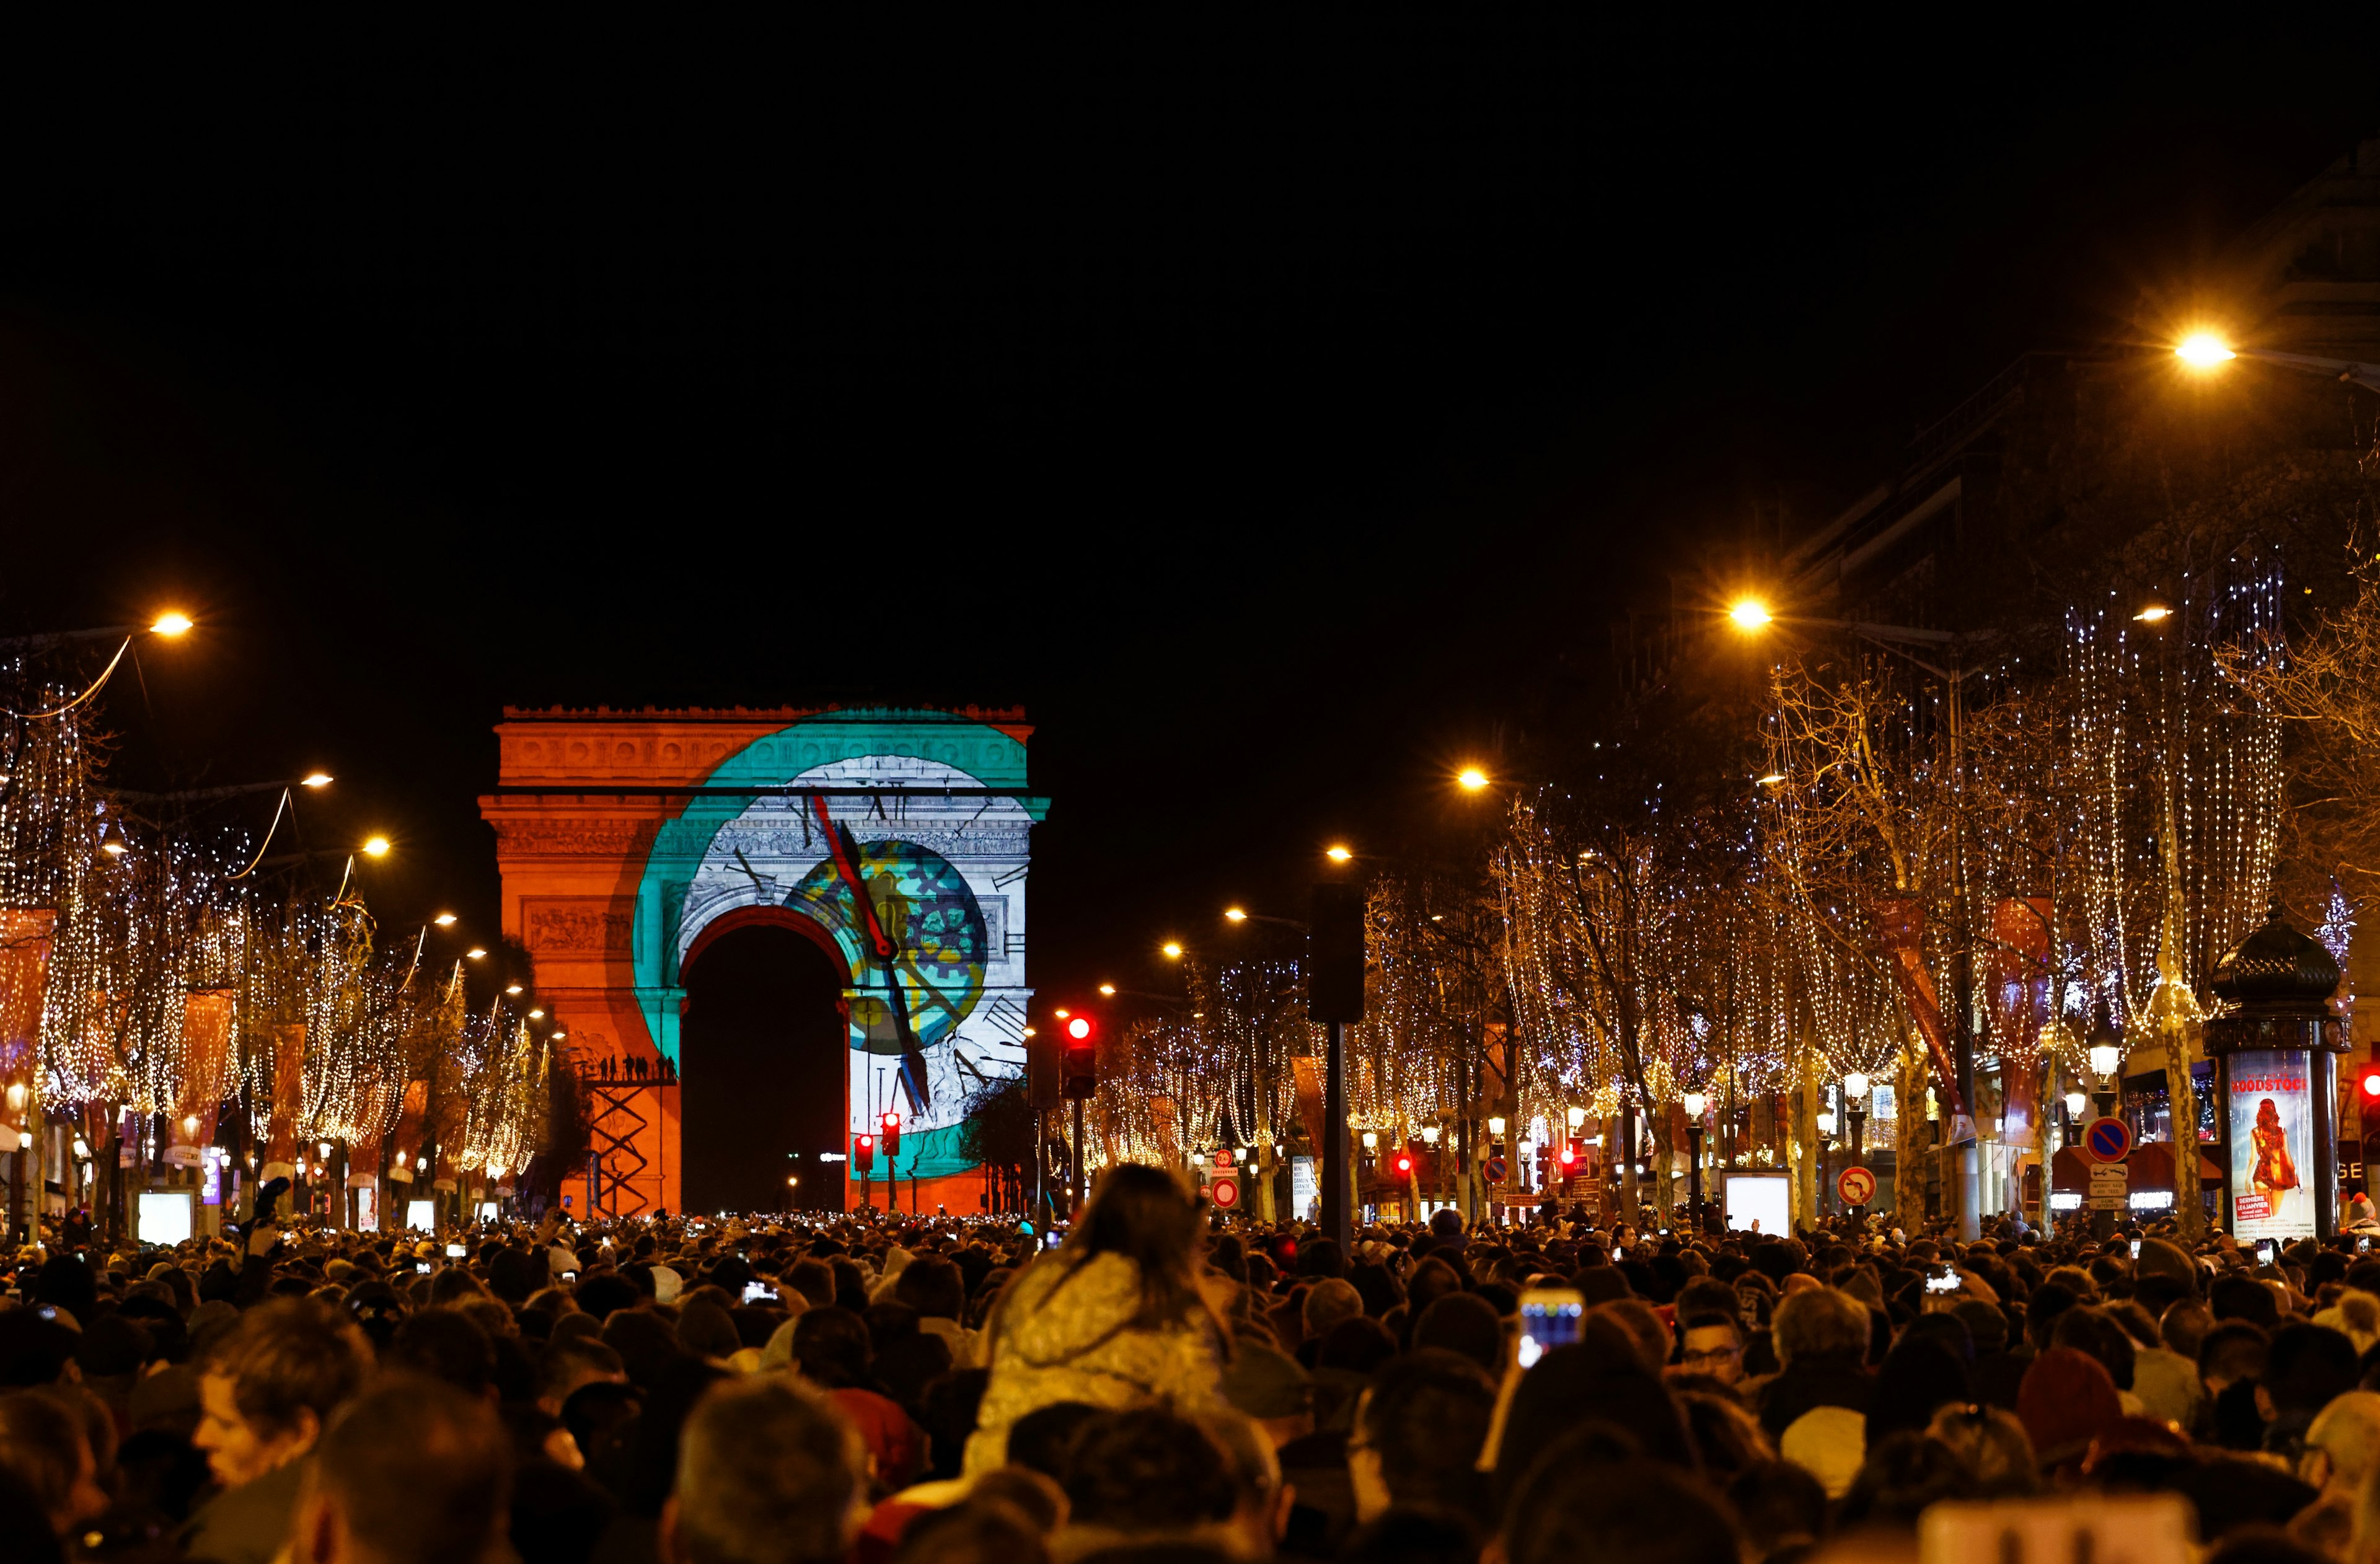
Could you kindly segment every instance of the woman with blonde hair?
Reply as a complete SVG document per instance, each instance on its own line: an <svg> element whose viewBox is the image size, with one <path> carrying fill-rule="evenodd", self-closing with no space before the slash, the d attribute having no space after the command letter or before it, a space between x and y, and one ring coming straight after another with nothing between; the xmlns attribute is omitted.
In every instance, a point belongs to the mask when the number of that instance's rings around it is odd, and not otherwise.
<svg viewBox="0 0 2380 1564"><path fill-rule="evenodd" d="M1197 1254L1201 1203L1168 1171L1128 1163L1107 1173L1062 1249L1038 1257L1008 1283L986 1327L990 1379L966 1450L965 1470L971 1475L1002 1465L1009 1428L1032 1411L1066 1400L1118 1408L1154 1402L1190 1416L1221 1406L1220 1376L1231 1340L1222 1317L1202 1283Z"/></svg>

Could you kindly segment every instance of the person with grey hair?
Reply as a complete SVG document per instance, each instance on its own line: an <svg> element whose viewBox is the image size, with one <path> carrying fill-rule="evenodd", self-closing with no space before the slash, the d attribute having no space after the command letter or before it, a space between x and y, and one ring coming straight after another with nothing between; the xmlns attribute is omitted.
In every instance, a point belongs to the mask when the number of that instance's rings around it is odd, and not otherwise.
<svg viewBox="0 0 2380 1564"><path fill-rule="evenodd" d="M681 1437L675 1488L661 1512L660 1548L664 1564L827 1564L845 1558L865 1513L866 1494L856 1435L832 1405L780 1376L723 1382L706 1394L688 1417Z"/></svg>
<svg viewBox="0 0 2380 1564"><path fill-rule="evenodd" d="M1806 1287L1789 1295L1779 1304L1772 1320L1772 1340L1783 1369L1765 1387L1760 1399L1760 1422L1772 1437L1779 1437L1802 1415L1818 1407L1840 1407L1864 1414L1873 1381L1864 1365L1872 1329L1871 1309L1845 1291L1828 1287Z"/></svg>

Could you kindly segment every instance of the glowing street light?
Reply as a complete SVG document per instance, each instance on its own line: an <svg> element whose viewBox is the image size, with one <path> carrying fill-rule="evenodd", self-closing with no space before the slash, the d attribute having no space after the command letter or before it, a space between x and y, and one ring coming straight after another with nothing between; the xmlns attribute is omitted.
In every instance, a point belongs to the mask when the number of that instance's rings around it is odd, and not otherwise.
<svg viewBox="0 0 2380 1564"><path fill-rule="evenodd" d="M1341 844L1335 844L1325 850L1325 856L1334 862L1342 864L1351 860L1354 855L1350 849Z"/></svg>
<svg viewBox="0 0 2380 1564"><path fill-rule="evenodd" d="M1183 945L1176 941L1168 941L1160 947L1161 953L1170 960L1180 960L1184 953Z"/></svg>
<svg viewBox="0 0 2380 1564"><path fill-rule="evenodd" d="M2177 356L2186 363L2197 369L2210 369L2235 358L2238 355L2218 336L2209 332L2198 332L2186 336L2175 348Z"/></svg>
<svg viewBox="0 0 2380 1564"><path fill-rule="evenodd" d="M1114 984L1103 983L1099 986L1099 991L1102 996L1112 997L1117 991Z"/></svg>
<svg viewBox="0 0 2380 1564"><path fill-rule="evenodd" d="M2153 624L2158 623L2171 616L2174 611L2163 605L2151 605L2131 616L2135 622Z"/></svg>
<svg viewBox="0 0 2380 1564"><path fill-rule="evenodd" d="M331 784L334 779L328 773L318 770L310 773L300 781L300 785L312 789L318 789Z"/></svg>
<svg viewBox="0 0 2380 1564"><path fill-rule="evenodd" d="M524 992L521 985L516 983L507 986L504 991L508 995L516 996Z"/></svg>
<svg viewBox="0 0 2380 1564"><path fill-rule="evenodd" d="M542 1008L533 1008L528 1013L528 1019L543 1019L546 1013Z"/></svg>
<svg viewBox="0 0 2380 1564"><path fill-rule="evenodd" d="M1234 906L1225 909L1223 915L1227 920L1235 923L1245 922L1249 915L1244 909Z"/></svg>
<svg viewBox="0 0 2380 1564"><path fill-rule="evenodd" d="M1488 786L1490 778L1481 770L1475 766L1465 768L1460 771L1456 779L1460 786L1467 791L1477 792Z"/></svg>
<svg viewBox="0 0 2380 1564"><path fill-rule="evenodd" d="M194 623L188 616L177 611L167 611L160 615L150 627L152 633L165 637L178 637L191 629Z"/></svg>
<svg viewBox="0 0 2380 1564"><path fill-rule="evenodd" d="M2097 1043L2089 1048L2089 1064L2094 1073L2103 1077L2112 1076L2121 1064L2121 1048L2114 1043Z"/></svg>
<svg viewBox="0 0 2380 1564"><path fill-rule="evenodd" d="M1831 1137L1836 1132L1836 1116L1830 1109L1819 1112L1816 1116L1816 1127L1818 1134L1822 1136Z"/></svg>
<svg viewBox="0 0 2380 1564"><path fill-rule="evenodd" d="M1690 1091L1682 1095L1682 1105L1688 1118L1698 1121L1703 1117L1708 1106L1708 1095L1699 1091Z"/></svg>
<svg viewBox="0 0 2380 1564"><path fill-rule="evenodd" d="M1844 1076L1843 1090L1846 1097L1854 1102L1862 1100L1867 1097L1871 1084L1868 1076L1864 1073L1853 1072Z"/></svg>
<svg viewBox="0 0 2380 1564"><path fill-rule="evenodd" d="M2080 1120L2090 1106L2087 1094L2080 1090L2071 1090L2065 1094L2064 1102L2070 1117Z"/></svg>
<svg viewBox="0 0 2380 1564"><path fill-rule="evenodd" d="M118 821L110 819L103 830L99 845L102 851L112 857L121 857L128 849L129 843Z"/></svg>
<svg viewBox="0 0 2380 1564"><path fill-rule="evenodd" d="M471 948L465 952L467 958L474 961L483 959L488 953L484 948L476 946Z"/></svg>
<svg viewBox="0 0 2380 1564"><path fill-rule="evenodd" d="M1772 622L1773 616L1766 602L1755 598L1745 598L1735 602L1728 609L1728 616L1738 628L1748 632L1765 627Z"/></svg>
<svg viewBox="0 0 2380 1564"><path fill-rule="evenodd" d="M385 836L374 835L367 840L362 845L361 851L370 856L378 857L385 855L391 849L391 843Z"/></svg>
<svg viewBox="0 0 2380 1564"><path fill-rule="evenodd" d="M1574 1133L1583 1127L1587 1117L1587 1109L1581 1106L1572 1106L1567 1109L1566 1115L1568 1125Z"/></svg>
<svg viewBox="0 0 2380 1564"><path fill-rule="evenodd" d="M431 921L437 926L442 927L451 927L457 920L457 916L450 912L443 912L434 916Z"/></svg>

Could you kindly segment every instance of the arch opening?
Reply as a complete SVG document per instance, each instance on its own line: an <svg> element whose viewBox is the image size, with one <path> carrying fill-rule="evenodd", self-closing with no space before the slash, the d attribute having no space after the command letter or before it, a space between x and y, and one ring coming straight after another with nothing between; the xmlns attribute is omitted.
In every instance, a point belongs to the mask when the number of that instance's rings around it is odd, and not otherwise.
<svg viewBox="0 0 2380 1564"><path fill-rule="evenodd" d="M846 984L840 963L816 937L808 937L798 915L719 921L690 950L681 976L686 993L680 1030L683 1198L687 1212L844 1208L844 1164L820 1161L822 1152L845 1151L849 1083L848 1026L841 1006Z"/></svg>

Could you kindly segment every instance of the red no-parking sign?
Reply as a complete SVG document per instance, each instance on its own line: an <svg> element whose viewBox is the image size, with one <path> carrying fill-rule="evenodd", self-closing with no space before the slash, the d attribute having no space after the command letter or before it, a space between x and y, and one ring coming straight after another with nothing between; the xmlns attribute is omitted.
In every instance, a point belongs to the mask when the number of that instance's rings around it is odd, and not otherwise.
<svg viewBox="0 0 2380 1564"><path fill-rule="evenodd" d="M1838 1177L1838 1192L1844 1205L1851 1206L1864 1206L1871 1201L1876 1192L1876 1178L1872 1171L1864 1166L1852 1166L1843 1169Z"/></svg>
<svg viewBox="0 0 2380 1564"><path fill-rule="evenodd" d="M2082 1138L2084 1151L2094 1160L2102 1164L2122 1164L2132 1147L2132 1134L2123 1120L2110 1116L2095 1120L2084 1131Z"/></svg>
<svg viewBox="0 0 2380 1564"><path fill-rule="evenodd" d="M1209 1192L1210 1200L1217 1209L1229 1209L1236 1206L1239 1196L1239 1188L1236 1179L1230 1177L1218 1177L1212 1182Z"/></svg>

